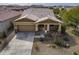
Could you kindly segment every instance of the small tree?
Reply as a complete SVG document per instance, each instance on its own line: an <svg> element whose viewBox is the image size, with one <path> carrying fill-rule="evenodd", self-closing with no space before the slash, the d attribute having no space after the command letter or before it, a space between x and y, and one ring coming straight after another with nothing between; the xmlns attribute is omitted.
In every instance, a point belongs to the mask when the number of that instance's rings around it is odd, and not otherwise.
<svg viewBox="0 0 79 59"><path fill-rule="evenodd" d="M60 11L59 8L54 8L53 11L55 14L59 14Z"/></svg>
<svg viewBox="0 0 79 59"><path fill-rule="evenodd" d="M64 10L66 11L61 11L60 15L62 20L67 24L69 24L73 26L78 26L79 24L79 7L75 7L77 8L72 8L68 11Z"/></svg>
<svg viewBox="0 0 79 59"><path fill-rule="evenodd" d="M63 17L66 18L62 15L64 15L68 12L67 11L65 8L61 8L60 12L59 13L60 18L63 20L64 20Z"/></svg>

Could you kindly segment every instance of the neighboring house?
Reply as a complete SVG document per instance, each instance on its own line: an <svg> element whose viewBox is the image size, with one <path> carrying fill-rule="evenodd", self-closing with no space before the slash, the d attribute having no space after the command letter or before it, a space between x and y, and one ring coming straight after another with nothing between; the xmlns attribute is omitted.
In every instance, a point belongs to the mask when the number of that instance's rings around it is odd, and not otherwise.
<svg viewBox="0 0 79 59"><path fill-rule="evenodd" d="M7 10L4 9L0 9L0 34L3 32L7 33L7 31L13 21L18 18L21 14L21 13L10 10L5 9Z"/></svg>
<svg viewBox="0 0 79 59"><path fill-rule="evenodd" d="M61 30L61 25L63 22L58 19L54 16L53 10L46 8L28 8L30 9L25 10L20 18L16 19L14 22L15 30L18 31L46 31L44 30L48 31L51 31L56 30L60 32Z"/></svg>

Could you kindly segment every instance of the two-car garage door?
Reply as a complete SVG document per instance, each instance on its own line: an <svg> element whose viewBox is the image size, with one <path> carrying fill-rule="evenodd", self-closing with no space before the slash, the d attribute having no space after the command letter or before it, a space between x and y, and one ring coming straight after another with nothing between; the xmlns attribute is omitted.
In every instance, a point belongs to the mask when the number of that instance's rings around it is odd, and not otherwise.
<svg viewBox="0 0 79 59"><path fill-rule="evenodd" d="M19 27L18 25L18 30L21 31L35 31L35 26L33 25L24 25L22 26L21 24Z"/></svg>

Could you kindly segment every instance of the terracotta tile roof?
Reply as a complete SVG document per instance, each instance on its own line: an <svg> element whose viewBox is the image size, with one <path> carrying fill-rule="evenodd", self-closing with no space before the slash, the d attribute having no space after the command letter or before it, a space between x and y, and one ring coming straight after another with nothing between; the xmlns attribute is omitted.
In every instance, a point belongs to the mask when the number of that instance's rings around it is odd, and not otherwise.
<svg viewBox="0 0 79 59"><path fill-rule="evenodd" d="M8 19L16 16L21 14L21 12L11 11L13 10L8 10L0 9L0 21L4 21Z"/></svg>

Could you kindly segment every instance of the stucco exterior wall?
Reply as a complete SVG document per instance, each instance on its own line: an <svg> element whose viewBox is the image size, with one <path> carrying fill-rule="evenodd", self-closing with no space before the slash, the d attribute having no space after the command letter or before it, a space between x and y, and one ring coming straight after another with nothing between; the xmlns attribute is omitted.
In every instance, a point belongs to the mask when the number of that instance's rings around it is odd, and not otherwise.
<svg viewBox="0 0 79 59"><path fill-rule="evenodd" d="M10 25L9 21L4 21L6 22L0 22L0 32L6 31L7 29Z"/></svg>
<svg viewBox="0 0 79 59"><path fill-rule="evenodd" d="M32 22L14 22L14 25L34 25L36 23Z"/></svg>
<svg viewBox="0 0 79 59"><path fill-rule="evenodd" d="M5 21L0 22L0 32L4 32L2 31L7 32L7 29L10 27L11 23L9 22L13 22L13 20L17 19L20 15L17 16L12 18L11 18Z"/></svg>

